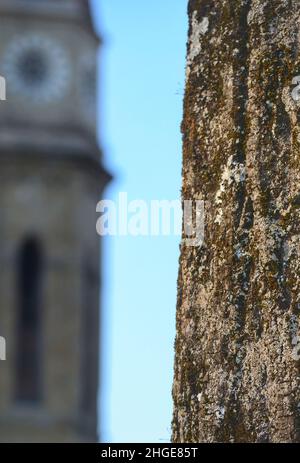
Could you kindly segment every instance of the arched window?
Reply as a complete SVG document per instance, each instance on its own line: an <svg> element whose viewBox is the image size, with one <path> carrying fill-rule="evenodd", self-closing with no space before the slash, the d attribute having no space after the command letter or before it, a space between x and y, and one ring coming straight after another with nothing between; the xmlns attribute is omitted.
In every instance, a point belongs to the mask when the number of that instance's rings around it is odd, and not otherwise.
<svg viewBox="0 0 300 463"><path fill-rule="evenodd" d="M29 238L23 244L20 249L18 258L17 283L18 299L17 318L16 373L16 400L24 402L38 402L41 398L41 370L42 366L41 357L41 289L43 264L40 246L38 241L33 238Z"/></svg>

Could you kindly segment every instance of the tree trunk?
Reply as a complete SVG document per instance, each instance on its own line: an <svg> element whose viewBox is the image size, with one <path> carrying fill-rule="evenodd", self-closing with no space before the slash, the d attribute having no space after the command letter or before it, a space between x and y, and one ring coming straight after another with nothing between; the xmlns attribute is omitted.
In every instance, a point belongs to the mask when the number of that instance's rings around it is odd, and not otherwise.
<svg viewBox="0 0 300 463"><path fill-rule="evenodd" d="M196 247L182 245L178 286L177 327L174 386L173 442L300 442L300 354L299 322L300 316L300 103L296 76L300 74L300 13L298 0L189 0L189 31L186 90L184 103L183 138L183 199L205 200L205 232L203 245Z"/></svg>

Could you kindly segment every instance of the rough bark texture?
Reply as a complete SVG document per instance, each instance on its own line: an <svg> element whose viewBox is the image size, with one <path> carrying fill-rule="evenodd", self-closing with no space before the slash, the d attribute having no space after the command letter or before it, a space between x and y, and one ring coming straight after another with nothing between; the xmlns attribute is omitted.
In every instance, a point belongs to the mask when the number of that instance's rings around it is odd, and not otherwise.
<svg viewBox="0 0 300 463"><path fill-rule="evenodd" d="M294 351L298 346L300 307L300 105L292 96L292 79L300 73L300 13L298 0L189 0L189 32L186 91L184 104L183 137L183 199L201 199L205 201L205 239L202 247L182 246L178 286L177 326L174 392L173 442L300 442L300 364Z"/></svg>

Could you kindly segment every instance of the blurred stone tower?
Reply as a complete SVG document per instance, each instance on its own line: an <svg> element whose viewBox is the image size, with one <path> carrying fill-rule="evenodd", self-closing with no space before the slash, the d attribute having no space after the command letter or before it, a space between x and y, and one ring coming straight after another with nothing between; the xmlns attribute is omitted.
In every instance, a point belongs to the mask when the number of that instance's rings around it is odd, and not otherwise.
<svg viewBox="0 0 300 463"><path fill-rule="evenodd" d="M8 360L0 362L0 441L5 442L62 442L95 441L97 437L97 399L98 387L100 246L96 231L96 205L109 178L102 165L100 152L96 138L96 60L99 42L92 25L90 9L87 0L0 0L0 74L6 78L8 100L0 104L0 335L6 338Z"/></svg>

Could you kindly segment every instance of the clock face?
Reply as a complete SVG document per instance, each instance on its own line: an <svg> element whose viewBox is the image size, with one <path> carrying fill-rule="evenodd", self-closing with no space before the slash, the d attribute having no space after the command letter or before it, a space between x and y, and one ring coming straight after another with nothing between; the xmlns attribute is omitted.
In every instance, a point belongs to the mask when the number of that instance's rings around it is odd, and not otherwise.
<svg viewBox="0 0 300 463"><path fill-rule="evenodd" d="M70 79L70 68L68 56L61 45L54 40L41 34L31 34L23 36L17 37L8 45L5 53L3 65L10 91L22 96L34 103L46 103L55 102L64 96Z"/></svg>

